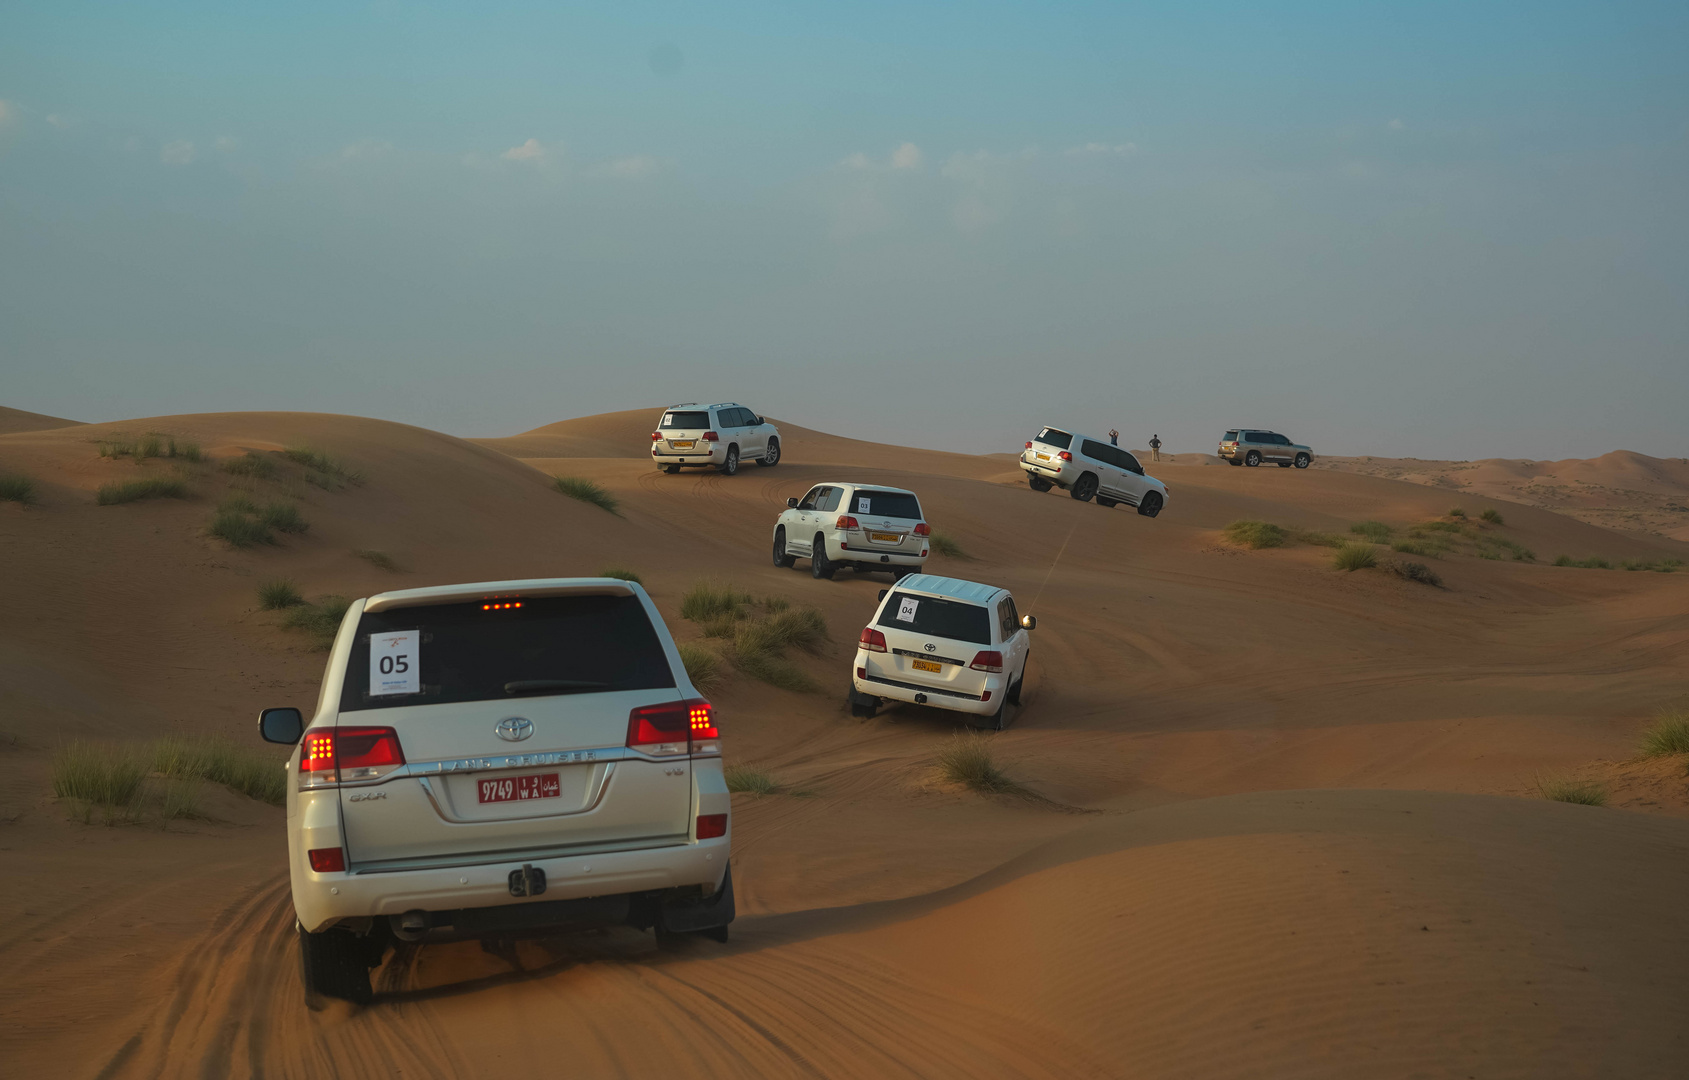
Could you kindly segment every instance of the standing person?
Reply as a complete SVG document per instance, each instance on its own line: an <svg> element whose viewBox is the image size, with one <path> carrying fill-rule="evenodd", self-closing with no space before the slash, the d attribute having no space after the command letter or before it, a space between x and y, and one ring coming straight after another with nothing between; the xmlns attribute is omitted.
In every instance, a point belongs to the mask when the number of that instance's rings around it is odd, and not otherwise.
<svg viewBox="0 0 1689 1080"><path fill-rule="evenodd" d="M1118 446L1118 442L1119 434L1117 430L1111 428L1109 434L1111 445Z"/></svg>
<svg viewBox="0 0 1689 1080"><path fill-rule="evenodd" d="M1159 462L1160 460L1159 451L1162 444L1158 434L1154 434L1149 443L1152 453L1153 460Z"/></svg>

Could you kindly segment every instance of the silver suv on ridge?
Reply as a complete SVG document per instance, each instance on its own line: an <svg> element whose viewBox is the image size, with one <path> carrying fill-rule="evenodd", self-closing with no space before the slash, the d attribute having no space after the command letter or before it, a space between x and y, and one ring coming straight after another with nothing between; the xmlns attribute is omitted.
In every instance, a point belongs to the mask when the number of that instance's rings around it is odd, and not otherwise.
<svg viewBox="0 0 1689 1080"><path fill-rule="evenodd" d="M1300 469L1308 468L1312 460L1311 447L1292 443L1287 436L1274 432L1260 429L1237 428L1226 431L1219 444L1218 456L1233 466L1256 467L1264 463L1272 463L1284 468L1294 467Z"/></svg>

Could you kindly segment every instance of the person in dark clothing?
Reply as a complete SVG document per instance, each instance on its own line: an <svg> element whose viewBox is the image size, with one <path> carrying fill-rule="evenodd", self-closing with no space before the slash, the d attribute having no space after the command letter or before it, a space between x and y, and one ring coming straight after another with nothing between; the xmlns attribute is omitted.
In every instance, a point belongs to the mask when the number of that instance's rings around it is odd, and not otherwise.
<svg viewBox="0 0 1689 1080"><path fill-rule="evenodd" d="M1153 460L1158 462L1160 460L1159 451L1162 444L1158 434L1154 434L1148 445L1152 451Z"/></svg>
<svg viewBox="0 0 1689 1080"><path fill-rule="evenodd" d="M1119 432L1114 429L1110 429L1109 436L1111 445L1118 446Z"/></svg>

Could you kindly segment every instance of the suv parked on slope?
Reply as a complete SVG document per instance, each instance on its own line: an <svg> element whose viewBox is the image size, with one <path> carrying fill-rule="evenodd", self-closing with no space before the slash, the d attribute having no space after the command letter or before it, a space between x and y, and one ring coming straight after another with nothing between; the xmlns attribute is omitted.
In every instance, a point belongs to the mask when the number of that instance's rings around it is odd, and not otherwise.
<svg viewBox="0 0 1689 1080"><path fill-rule="evenodd" d="M1226 431L1219 445L1218 456L1235 466L1255 467L1267 461L1285 468L1294 467L1302 470L1310 466L1312 458L1311 449L1307 446L1292 443L1286 436L1266 430L1240 428Z"/></svg>
<svg viewBox="0 0 1689 1080"><path fill-rule="evenodd" d="M759 466L774 466L780 461L781 449L779 430L759 415L736 403L722 403L706 406L683 402L665 410L651 435L653 460L665 473L678 473L682 467L713 467L728 475L736 474L741 461L755 460Z"/></svg>
<svg viewBox="0 0 1689 1080"><path fill-rule="evenodd" d="M1165 508L1168 498L1167 486L1160 480L1147 475L1135 457L1117 446L1059 429L1044 427L1024 448L1019 462L1033 490L1043 492L1055 487L1066 489L1075 500L1086 501L1095 496L1098 505L1109 508L1121 502L1136 507L1139 514L1154 518Z"/></svg>
<svg viewBox="0 0 1689 1080"><path fill-rule="evenodd" d="M735 909L730 869L730 803L713 709L695 690L659 613L640 585L606 577L492 582L387 592L351 604L334 642L316 711L307 724L297 708L266 708L259 718L264 739L297 746L287 765L287 821L292 892L308 1003L325 996L366 1003L371 997L369 974L391 942L522 936L620 924L654 929L660 948L697 934L725 942Z"/></svg>
<svg viewBox="0 0 1689 1080"><path fill-rule="evenodd" d="M884 486L835 482L814 486L803 498L788 498L787 509L778 517L773 534L773 563L779 567L792 567L798 557L809 556L813 577L829 580L840 567L849 567L859 572L890 571L897 578L919 571L927 557L930 531L914 492Z"/></svg>
<svg viewBox="0 0 1689 1080"><path fill-rule="evenodd" d="M985 584L920 573L903 579L894 588L882 591L876 612L862 632L854 662L850 700L853 715L871 717L886 699L921 704L986 717L989 726L1000 731L1007 724L1007 705L1019 705L1029 651L1029 633L1037 623L1032 616L1020 616L1008 590Z"/></svg>

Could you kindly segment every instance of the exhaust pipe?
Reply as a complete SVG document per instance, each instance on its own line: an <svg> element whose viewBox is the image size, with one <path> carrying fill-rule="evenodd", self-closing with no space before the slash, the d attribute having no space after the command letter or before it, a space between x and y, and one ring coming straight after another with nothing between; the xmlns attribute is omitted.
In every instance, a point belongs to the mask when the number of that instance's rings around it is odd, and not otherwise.
<svg viewBox="0 0 1689 1080"><path fill-rule="evenodd" d="M914 702L917 704L926 704L928 701L927 695L920 693L915 694Z"/></svg>
<svg viewBox="0 0 1689 1080"><path fill-rule="evenodd" d="M390 918L394 935L401 940L413 942L422 940L431 928L432 920L427 912L420 910L413 910Z"/></svg>

